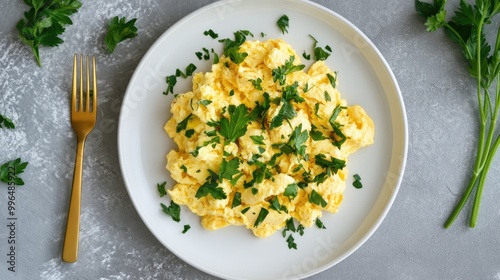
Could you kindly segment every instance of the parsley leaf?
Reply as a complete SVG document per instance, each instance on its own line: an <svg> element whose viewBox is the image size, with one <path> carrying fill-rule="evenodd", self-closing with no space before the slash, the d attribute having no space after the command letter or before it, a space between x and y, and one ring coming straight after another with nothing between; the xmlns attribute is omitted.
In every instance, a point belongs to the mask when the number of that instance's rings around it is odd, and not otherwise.
<svg viewBox="0 0 500 280"><path fill-rule="evenodd" d="M259 145L265 145L264 138L262 135L253 135L249 137L252 139L252 140L254 144Z"/></svg>
<svg viewBox="0 0 500 280"><path fill-rule="evenodd" d="M280 17L277 22L278 27L280 28L283 34L288 33L287 27L288 29L289 25L289 19L287 15L284 15Z"/></svg>
<svg viewBox="0 0 500 280"><path fill-rule="evenodd" d="M117 45L124 40L136 37L138 35L137 30L135 26L136 18L135 18L127 22L125 17L120 18L116 16L108 23L108 30L106 35L104 39L106 47L109 53L113 53Z"/></svg>
<svg viewBox="0 0 500 280"><path fill-rule="evenodd" d="M307 130L302 130L302 124L301 124L295 128L290 137L288 142L285 144L273 144L273 147L280 148L281 151L286 154L295 154L300 156L305 159L306 157L305 151L307 147L305 143L306 143L309 137Z"/></svg>
<svg viewBox="0 0 500 280"><path fill-rule="evenodd" d="M325 47L326 51L322 48L317 46L318 42L312 35L308 35L313 39L314 44L313 45L313 49L314 57L315 61L323 61L327 59L330 56L331 52L331 48L328 46Z"/></svg>
<svg viewBox="0 0 500 280"><path fill-rule="evenodd" d="M205 30L203 34L206 36L210 36L213 40L214 39L218 38L218 34L213 31L214 30L210 29L206 31Z"/></svg>
<svg viewBox="0 0 500 280"><path fill-rule="evenodd" d="M264 221L267 216L269 212L266 208L261 208L261 209L256 220L254 224L254 227L257 227Z"/></svg>
<svg viewBox="0 0 500 280"><path fill-rule="evenodd" d="M295 183L287 185L283 194L283 196L285 196L289 198L291 200L295 198L297 196L298 192L298 185Z"/></svg>
<svg viewBox="0 0 500 280"><path fill-rule="evenodd" d="M173 93L173 89L177 82L177 80L176 75L171 75L166 77L167 88L163 93L164 95L168 95L169 93Z"/></svg>
<svg viewBox="0 0 500 280"><path fill-rule="evenodd" d="M14 129L15 127L15 126L11 119L8 118L0 114L0 128L3 128L3 126L8 129Z"/></svg>
<svg viewBox="0 0 500 280"><path fill-rule="evenodd" d="M167 193L165 188L166 186L166 181L162 183L157 183L157 189L159 193L160 197L162 197L166 195Z"/></svg>
<svg viewBox="0 0 500 280"><path fill-rule="evenodd" d="M239 50L240 46L245 42L247 36L249 35L253 37L253 34L246 30L240 30L234 33L234 40L227 38L219 41L224 43L223 54L227 57L229 57L232 62L236 64L240 64L248 55L247 53L243 52L240 53Z"/></svg>
<svg viewBox="0 0 500 280"><path fill-rule="evenodd" d="M39 46L55 47L64 42L59 36L65 31L64 25L72 25L71 15L77 12L82 5L80 1L75 0L55 1L31 0L23 2L31 8L24 14L24 18L19 21L16 25L20 40L31 48L38 65L41 67L41 61L39 55Z"/></svg>
<svg viewBox="0 0 500 280"><path fill-rule="evenodd" d="M294 72L302 70L305 66L304 64L294 65L293 63L296 57L292 55L285 63L284 65L280 66L277 68L272 70L273 81L275 82L278 81L280 85L284 85L286 80L286 75L287 75Z"/></svg>
<svg viewBox="0 0 500 280"><path fill-rule="evenodd" d="M219 179L222 180L222 179L233 180L233 176L239 173L240 173L239 167L240 163L238 158L234 158L226 162L226 159L223 159L221 165L219 173Z"/></svg>
<svg viewBox="0 0 500 280"><path fill-rule="evenodd" d="M327 201L325 201L321 195L315 190L313 189L310 194L309 198L309 202L313 203L314 204L318 205L322 207L326 207L327 205Z"/></svg>
<svg viewBox="0 0 500 280"><path fill-rule="evenodd" d="M28 164L28 162L22 162L21 158L17 158L17 159L9 161L0 166L0 181L1 181L8 184L19 185L24 185L24 181L18 176L22 173L23 173Z"/></svg>
<svg viewBox="0 0 500 280"><path fill-rule="evenodd" d="M358 174L354 174L356 175L353 175L354 180L352 185L357 189L361 189L363 186L361 182L361 178Z"/></svg>
<svg viewBox="0 0 500 280"><path fill-rule="evenodd" d="M182 234L185 234L191 227L189 224L185 224L183 229Z"/></svg>
<svg viewBox="0 0 500 280"><path fill-rule="evenodd" d="M255 79L248 80L251 82L255 89L259 90L263 90L262 85L261 87L262 79L260 78L256 78L258 79L253 80Z"/></svg>
<svg viewBox="0 0 500 280"><path fill-rule="evenodd" d="M170 206L167 207L165 204L161 203L162 211L166 214L172 217L172 218L175 222L179 222L180 220L180 206L177 204L172 200L171 199Z"/></svg>
<svg viewBox="0 0 500 280"><path fill-rule="evenodd" d="M217 183L213 180L209 180L199 187L195 195L196 198L199 199L208 195L209 193L214 199L218 199L218 200L227 198L227 196L222 187L219 187Z"/></svg>
<svg viewBox="0 0 500 280"><path fill-rule="evenodd" d="M234 194L232 203L231 208L237 207L237 206L241 205L241 193L239 192L235 192L235 194Z"/></svg>
<svg viewBox="0 0 500 280"><path fill-rule="evenodd" d="M219 133L226 139L230 142L235 142L238 138L246 134L248 124L250 119L249 120L248 110L244 104L240 104L237 108L235 105L229 105L228 110L230 119L223 117L219 120L220 129Z"/></svg>
<svg viewBox="0 0 500 280"><path fill-rule="evenodd" d="M290 234L288 238L286 240L288 244L288 248L291 249L297 249L297 243L296 245L295 240L291 234Z"/></svg>
<svg viewBox="0 0 500 280"><path fill-rule="evenodd" d="M321 229L326 229L326 228L323 223L318 217L315 222L316 226Z"/></svg>
<svg viewBox="0 0 500 280"><path fill-rule="evenodd" d="M346 165L346 161L342 160L332 157L331 156L331 160L327 160L325 155L323 154L317 154L315 157L316 164L326 169L328 177L329 176L333 175L331 174L335 174L340 170L342 170Z"/></svg>
<svg viewBox="0 0 500 280"><path fill-rule="evenodd" d="M178 133L187 128L187 125L189 121L193 116L192 112L191 114L190 114L176 126L176 132Z"/></svg>

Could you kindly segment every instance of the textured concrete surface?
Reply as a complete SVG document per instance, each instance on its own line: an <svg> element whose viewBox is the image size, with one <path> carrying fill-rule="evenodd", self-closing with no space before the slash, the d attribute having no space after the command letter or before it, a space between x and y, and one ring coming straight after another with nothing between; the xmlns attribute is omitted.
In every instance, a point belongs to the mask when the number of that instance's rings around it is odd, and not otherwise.
<svg viewBox="0 0 500 280"><path fill-rule="evenodd" d="M74 25L68 27L62 38L66 41L58 48L44 48L40 50L43 68L37 66L28 48L18 40L15 26L27 7L22 1L1 1L0 10L0 113L9 117L18 125L15 130L0 129L0 163L19 157L29 162L29 167L23 175L26 185L16 189L16 272L9 271L7 185L0 182L0 279L214 279L180 260L161 245L146 228L133 207L121 178L117 152L117 125L121 102L128 82L136 66L151 44L170 26L187 14L214 1L133 1L88 1L73 18ZM389 63L399 83L407 109L410 138L406 173L394 205L379 229L360 249L339 264L310 279L500 279L500 211L499 204L500 158L495 160L488 178L479 219L476 229L467 228L466 222L469 206L450 229L444 231L442 224L464 188L472 165L478 124L474 84L468 74L459 49L440 32L428 34L414 10L414 1L380 0L339 0L335 1L314 1L340 14L357 26L373 41ZM69 122L68 99L70 83L71 56L74 52L93 53L99 56L100 96L99 123L88 139L86 148L80 249L81 253L77 265L60 262L60 257L73 169L75 138ZM107 55L102 43L108 19L116 15L138 18L139 37L121 44L113 55ZM458 1L450 1L450 7L457 5Z"/></svg>

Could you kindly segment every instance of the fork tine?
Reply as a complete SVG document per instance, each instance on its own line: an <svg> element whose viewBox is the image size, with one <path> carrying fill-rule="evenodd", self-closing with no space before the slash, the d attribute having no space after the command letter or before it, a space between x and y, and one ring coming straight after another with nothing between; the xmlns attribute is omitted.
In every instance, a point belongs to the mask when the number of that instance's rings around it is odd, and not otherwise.
<svg viewBox="0 0 500 280"><path fill-rule="evenodd" d="M73 65L72 85L71 107L71 112L73 112L77 110L76 101L77 103L77 97L76 99L77 91L77 54L74 54Z"/></svg>
<svg viewBox="0 0 500 280"><path fill-rule="evenodd" d="M80 85L79 92L79 96L78 111L83 111L83 101L84 103L83 94L83 56L84 55L80 54L80 72L79 79Z"/></svg>
<svg viewBox="0 0 500 280"><path fill-rule="evenodd" d="M85 63L86 83L86 87L85 106L85 112L90 112L90 90L89 71L89 57L87 54L85 57Z"/></svg>
<svg viewBox="0 0 500 280"><path fill-rule="evenodd" d="M92 73L93 89L92 108L92 112L95 113L96 113L97 109L97 91L96 72L96 61L95 56L92 56Z"/></svg>

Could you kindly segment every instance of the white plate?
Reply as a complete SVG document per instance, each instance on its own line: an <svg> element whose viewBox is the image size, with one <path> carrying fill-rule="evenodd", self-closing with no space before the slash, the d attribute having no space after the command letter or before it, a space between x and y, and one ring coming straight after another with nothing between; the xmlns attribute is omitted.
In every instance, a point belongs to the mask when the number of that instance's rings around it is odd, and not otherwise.
<svg viewBox="0 0 500 280"><path fill-rule="evenodd" d="M371 236L386 215L397 193L403 175L407 151L407 125L403 101L396 81L388 65L376 48L357 28L336 13L312 2L296 0L227 1L214 3L192 13L167 30L151 47L138 66L128 86L123 102L119 124L118 145L121 168L127 189L137 211L145 224L158 240L172 252L191 265L210 274L227 279L282 279L307 277L333 266L351 254ZM209 70L211 61L198 60L194 53L205 47L220 53L222 44L202 33L210 29L219 34L219 38L233 38L233 32L243 29L251 31L255 35L255 39L283 38L300 54L304 51L311 53L313 41L308 35L313 35L319 42L319 46L330 45L334 51L326 63L334 70L339 72L339 89L349 104L361 104L373 119L376 127L375 144L359 151L350 158L348 168L352 174L359 173L365 188L358 190L351 186L352 178L348 180L343 204L337 214L325 213L322 220L328 229L307 228L303 237L295 234L298 250L289 250L285 239L278 233L266 239L257 239L249 230L238 227L229 227L214 232L204 230L199 223L200 219L186 208L182 208L180 224L173 222L171 218L162 213L159 203L169 204L168 197L160 198L155 185L166 180L169 188L174 184L165 168L166 162L165 156L169 150L176 147L163 130L163 126L170 116L169 109L172 97L161 94L166 88L165 77L174 73L177 68L184 69L190 63L196 63L199 72ZM290 21L289 32L283 35L275 22L284 14L288 15ZM179 93L189 90L191 79L180 80L174 90ZM181 233L184 223L192 227L185 235ZM267 35L261 38L261 31Z"/></svg>

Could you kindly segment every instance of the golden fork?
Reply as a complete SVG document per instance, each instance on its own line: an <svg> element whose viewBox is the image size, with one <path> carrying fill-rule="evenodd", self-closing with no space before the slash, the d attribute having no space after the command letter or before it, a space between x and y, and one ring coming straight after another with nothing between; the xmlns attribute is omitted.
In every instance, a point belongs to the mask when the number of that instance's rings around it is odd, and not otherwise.
<svg viewBox="0 0 500 280"><path fill-rule="evenodd" d="M85 63L85 93L84 95L83 71L84 73L83 62L83 55L80 55L79 63L77 63L77 54L75 54L73 64L72 88L71 107L71 124L77 136L77 146L73 182L67 220L66 232L63 247L62 260L66 262L76 262L78 253L79 232L80 220L82 169L83 162L84 146L87 135L91 132L96 123L97 101L96 68L95 56L92 57L92 77L90 77L89 60L89 56L86 56ZM90 81L92 81L92 90L90 87ZM79 72L79 80L77 77L77 72Z"/></svg>

